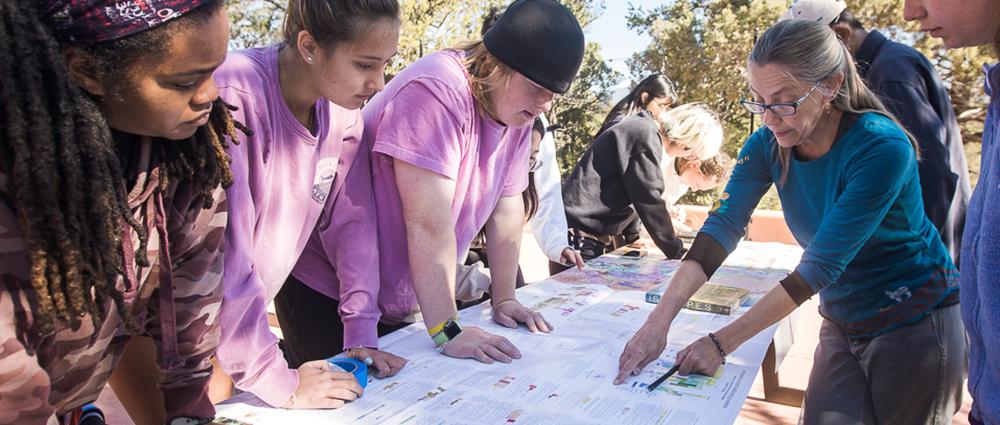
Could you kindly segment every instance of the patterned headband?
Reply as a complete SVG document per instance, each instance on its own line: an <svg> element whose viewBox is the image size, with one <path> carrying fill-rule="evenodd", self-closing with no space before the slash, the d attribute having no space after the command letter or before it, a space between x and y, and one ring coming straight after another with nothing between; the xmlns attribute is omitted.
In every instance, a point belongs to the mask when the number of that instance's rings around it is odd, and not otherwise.
<svg viewBox="0 0 1000 425"><path fill-rule="evenodd" d="M186 14L205 4L208 0L48 0L43 19L59 38L75 43L91 44L119 39L157 27L162 24Z"/></svg>

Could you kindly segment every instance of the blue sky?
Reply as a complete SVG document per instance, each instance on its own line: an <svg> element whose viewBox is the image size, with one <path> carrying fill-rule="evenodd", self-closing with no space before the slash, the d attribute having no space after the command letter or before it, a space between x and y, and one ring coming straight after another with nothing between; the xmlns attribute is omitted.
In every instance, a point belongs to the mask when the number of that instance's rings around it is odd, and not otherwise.
<svg viewBox="0 0 1000 425"><path fill-rule="evenodd" d="M627 85L629 73L625 59L629 58L632 54L642 50L648 45L650 38L644 34L640 35L633 30L628 30L626 24L626 16L629 4L649 9L663 4L668 0L605 0L605 9L600 17L589 25L586 31L586 40L597 42L601 47L601 55L610 65L624 76L621 86Z"/></svg>

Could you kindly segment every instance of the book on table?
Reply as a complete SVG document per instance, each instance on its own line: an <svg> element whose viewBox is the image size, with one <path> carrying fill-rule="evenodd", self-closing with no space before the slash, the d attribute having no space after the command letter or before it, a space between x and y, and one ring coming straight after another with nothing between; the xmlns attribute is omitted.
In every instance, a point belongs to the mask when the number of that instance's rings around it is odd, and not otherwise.
<svg viewBox="0 0 1000 425"><path fill-rule="evenodd" d="M709 283L705 283L688 301L685 307L692 310L727 315L731 315L747 298L749 294L747 289ZM646 301L655 304L659 302L669 283L664 282L649 290L646 294Z"/></svg>

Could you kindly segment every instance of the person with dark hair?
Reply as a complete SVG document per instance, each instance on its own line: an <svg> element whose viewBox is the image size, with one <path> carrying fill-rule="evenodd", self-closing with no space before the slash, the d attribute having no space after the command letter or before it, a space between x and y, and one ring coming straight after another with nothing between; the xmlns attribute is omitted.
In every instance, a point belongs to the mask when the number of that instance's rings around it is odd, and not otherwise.
<svg viewBox="0 0 1000 425"><path fill-rule="evenodd" d="M307 304L293 307L295 300L336 292L340 281L376 280L378 265L373 257L342 256L335 272L307 285L297 281L284 285L320 218L329 227L332 213L335 231L327 236L332 251L375 250L376 240L357 236L370 234L374 225L372 196L366 155L357 155L363 127L360 111L362 104L384 86L383 73L387 62L397 51L399 6L395 0L370 0L362 2L315 0L292 0L286 13L283 43L231 53L215 75L221 97L240 107L235 116L255 133L231 151L234 185L227 190L228 201L240 214L232 216L226 232L225 299L221 313L222 335L216 358L221 369L240 389L251 392L271 405L292 408L336 408L360 395L362 389L351 375L331 372L327 363L303 351L303 339L321 339L308 332L319 326ZM129 350L136 353L139 370L129 374L130 391L124 391L123 402L133 416L154 412L153 423L157 409L145 398L130 400L128 394L145 394L153 390L154 375L148 372L151 350L131 344ZM377 359L381 373L396 373L405 360L384 352L362 353ZM286 343L281 347L270 330L266 307L274 299ZM224 379L213 380L212 395L223 398L232 391L232 385Z"/></svg>
<svg viewBox="0 0 1000 425"><path fill-rule="evenodd" d="M966 367L966 341L959 313L958 272L921 205L917 145L861 80L849 51L825 23L796 19L779 22L760 35L747 60L748 97L739 102L751 113L762 116L763 125L744 143L729 183L671 280L663 298L621 352L617 385L660 356L666 346L672 322L688 299L710 278L737 245L760 198L774 185L782 201L784 218L804 252L796 269L732 322L679 350L674 361L681 375L692 373L713 375L730 354L755 335L782 319L818 293L823 321L801 413L803 424L948 424L960 407Z"/></svg>
<svg viewBox="0 0 1000 425"><path fill-rule="evenodd" d="M219 100L211 73L225 60L229 28L221 0L152 0L132 4L127 13L117 13L115 2L64 0L0 2L0 156L0 345L0 424L72 424L82 416L82 408L97 399L132 335L149 335L155 340L166 423L208 423L215 413L206 391L219 334L218 313L222 297L223 235L227 214L223 188L232 182L226 138L235 139L238 125L230 115L231 107Z"/></svg>
<svg viewBox="0 0 1000 425"><path fill-rule="evenodd" d="M599 136L626 117L633 115L641 111L647 111L654 117L670 109L671 105L677 103L677 96L673 84L665 74L655 73L644 78L623 98L612 107L594 138Z"/></svg>
<svg viewBox="0 0 1000 425"><path fill-rule="evenodd" d="M804 19L828 23L840 39L852 53L861 77L887 108L917 140L920 150L919 172L924 210L938 231L956 266L960 265L960 247L971 190L961 131L947 90L930 61L914 48L891 40L877 30L867 30L842 0L797 0L781 19Z"/></svg>
<svg viewBox="0 0 1000 425"><path fill-rule="evenodd" d="M545 138L547 133L545 123L540 114L533 122L531 130L531 150L529 158L528 175L529 175L527 188L522 193L522 201L525 206L525 220L529 222L535 217L540 206L541 201L535 180L536 172L540 169L542 164L539 157L542 142Z"/></svg>
<svg viewBox="0 0 1000 425"><path fill-rule="evenodd" d="M345 334L357 337L344 345L359 344L376 349L379 322L389 325L404 323L418 305L430 337L445 356L475 359L485 363L509 362L521 355L510 341L476 327L459 326L455 300L456 265L465 259L465 254L480 229L485 229L486 248L490 256L492 281L490 288L493 321L512 328L523 322L530 330L548 332L551 328L540 314L521 304L515 296L515 278L525 213L521 194L527 188L531 125L536 116L550 108L554 94L567 92L583 61L584 34L572 12L555 0L518 0L511 4L481 40L425 56L404 69L364 109L366 147L370 146L377 217L381 279L356 289L373 295L348 310L342 309L343 318L359 313L358 320L343 320ZM322 259L314 267L324 267Z"/></svg>
<svg viewBox="0 0 1000 425"><path fill-rule="evenodd" d="M337 303L316 304L323 300L339 300L344 319L368 322L371 311L356 309L377 293L368 286L378 279L377 241L374 237L375 216L368 158L361 140L363 132L362 105L384 87L383 73L389 60L396 55L400 24L397 0L290 0L285 18L283 43L231 53L216 75L221 97L241 108L238 115L256 135L233 150L234 185L227 191L231 207L241 213L232 217L226 235L225 297L221 313L222 335L217 355L218 363L239 389L250 392L272 406L291 408L337 408L361 395L363 389L351 374L332 372L325 359L341 351L323 352L312 349L317 344L333 347L366 347L350 353L362 360L370 358L379 378L395 374L405 363L404 359L374 349L377 341L338 331L325 316L338 308ZM332 269L323 275L292 273L301 254L311 248L330 256ZM267 306L273 298L284 340L283 347L268 327Z"/></svg>
<svg viewBox="0 0 1000 425"><path fill-rule="evenodd" d="M582 269L583 260L579 252L568 246L565 236L567 232L566 218L560 190L558 168L546 162L555 160L554 145L551 139L551 133L547 131L545 118L541 115L535 119L531 132L531 152L529 160L527 188L522 192L526 220L531 228L535 240L550 260L550 273L554 274L575 266ZM481 267L489 267L488 253L485 248L485 233L480 231L473 243L465 262L458 265L458 275L456 279L456 298L459 302L460 310L489 299L489 295L484 295L491 283L490 276L480 271ZM514 287L519 288L527 285L520 267L518 266ZM554 178L548 173L555 167ZM542 152L546 147L548 142L548 152Z"/></svg>
<svg viewBox="0 0 1000 425"><path fill-rule="evenodd" d="M536 214L530 217L528 221L533 237L549 261L549 274L553 275L572 267L583 268L583 259L579 251L570 246L566 237L568 230L565 208L562 195L561 175L556 156L556 149L553 131L547 131L549 126L545 116L541 115L536 120L532 135L533 147L530 167L531 179L538 198ZM536 144L535 139L536 135L540 137Z"/></svg>
<svg viewBox="0 0 1000 425"><path fill-rule="evenodd" d="M961 273L961 311L969 342L969 370L968 389L974 401L968 418L971 425L1000 424L1000 320L1000 231L1000 164L1000 63L984 65L984 91L989 100L983 131L981 164L979 180L971 197L962 246L963 269ZM946 48L957 48L979 46L992 46L995 59L1000 58L1000 5L994 0L955 1L951 0L905 0L904 17L907 21L918 21L922 30L937 38L941 38Z"/></svg>

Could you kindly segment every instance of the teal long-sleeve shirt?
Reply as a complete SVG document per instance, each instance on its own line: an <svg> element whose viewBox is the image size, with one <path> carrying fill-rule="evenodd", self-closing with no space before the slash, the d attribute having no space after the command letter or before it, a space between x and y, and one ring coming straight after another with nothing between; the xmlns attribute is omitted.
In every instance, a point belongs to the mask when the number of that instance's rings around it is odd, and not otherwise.
<svg viewBox="0 0 1000 425"><path fill-rule="evenodd" d="M786 182L777 186L786 223L804 252L796 272L820 297L820 313L842 326L852 338L872 337L920 319L958 290L958 274L937 232L924 212L915 152L905 134L891 119L877 113L864 113L855 121L822 157L809 161L801 161L791 157ZM777 145L772 132L764 126L751 136L742 149L732 176L718 205L700 231L714 238L727 252L732 252L743 235L750 216L760 199L770 187L780 181L782 172Z"/></svg>

